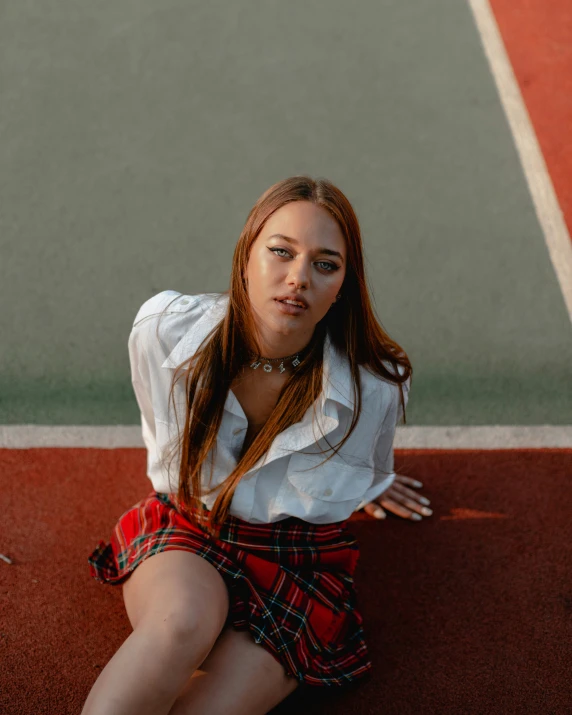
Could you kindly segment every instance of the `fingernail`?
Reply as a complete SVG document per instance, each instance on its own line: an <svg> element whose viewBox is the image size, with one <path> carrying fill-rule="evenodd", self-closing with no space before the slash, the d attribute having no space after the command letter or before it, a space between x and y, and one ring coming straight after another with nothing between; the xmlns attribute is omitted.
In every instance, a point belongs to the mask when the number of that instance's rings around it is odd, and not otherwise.
<svg viewBox="0 0 572 715"><path fill-rule="evenodd" d="M421 503L427 505L430 503L430 500L424 497L421 497L420 500Z"/></svg>
<svg viewBox="0 0 572 715"><path fill-rule="evenodd" d="M376 509L373 513L375 518L381 519L385 518L385 512L381 509Z"/></svg>
<svg viewBox="0 0 572 715"><path fill-rule="evenodd" d="M431 515L433 513L431 509L426 507L425 506L422 510L423 514L427 515Z"/></svg>
<svg viewBox="0 0 572 715"><path fill-rule="evenodd" d="M415 513L414 513L411 515L411 519L418 520L420 520L422 518L419 514Z"/></svg>
<svg viewBox="0 0 572 715"><path fill-rule="evenodd" d="M414 486L418 487L422 487L424 485L421 482L417 481L415 481L414 484Z"/></svg>

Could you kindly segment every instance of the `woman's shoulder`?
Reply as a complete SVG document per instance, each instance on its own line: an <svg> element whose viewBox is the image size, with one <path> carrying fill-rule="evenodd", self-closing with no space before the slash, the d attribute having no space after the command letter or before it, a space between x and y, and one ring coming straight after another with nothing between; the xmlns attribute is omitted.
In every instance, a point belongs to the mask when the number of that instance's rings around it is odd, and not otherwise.
<svg viewBox="0 0 572 715"><path fill-rule="evenodd" d="M128 342L131 351L139 351L146 354L149 360L161 364L176 346L202 317L207 309L216 302L217 293L186 294L173 290L164 290L145 300L136 313L131 329Z"/></svg>
<svg viewBox="0 0 572 715"><path fill-rule="evenodd" d="M163 314L170 314L198 312L202 313L207 307L213 303L220 294L214 293L184 294L178 291L168 289L155 294L143 302L136 314L133 323L133 327L155 316L159 316Z"/></svg>
<svg viewBox="0 0 572 715"><path fill-rule="evenodd" d="M373 371L369 366L360 365L360 372L362 376L362 379L368 387L383 389L383 386L388 384L392 385L396 385L395 381L378 373ZM399 375L403 375L405 371L405 367L400 364L395 364L385 358L382 363L391 374L395 375L396 366ZM410 379L403 383L403 385L409 387Z"/></svg>
<svg viewBox="0 0 572 715"><path fill-rule="evenodd" d="M382 412L392 404L396 406L400 404L400 391L399 384L387 377L381 375L373 371L368 367L360 365L360 370L362 385L362 392L368 396L382 409ZM391 374L395 374L395 366L390 360L383 360L383 364ZM411 377L403 383L404 397L407 403ZM399 375L403 375L406 369L398 363L397 368Z"/></svg>

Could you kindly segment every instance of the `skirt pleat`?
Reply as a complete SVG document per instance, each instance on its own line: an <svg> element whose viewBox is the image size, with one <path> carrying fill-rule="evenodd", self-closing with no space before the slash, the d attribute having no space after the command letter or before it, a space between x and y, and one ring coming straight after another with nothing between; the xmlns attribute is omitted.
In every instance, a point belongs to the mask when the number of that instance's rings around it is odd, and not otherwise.
<svg viewBox="0 0 572 715"><path fill-rule="evenodd" d="M100 583L120 585L141 562L153 554L172 549L188 550L201 556L217 568L228 588L230 606L226 624L238 630L246 630L282 664L287 674L306 685L319 686L344 685L370 674L372 666L364 636L353 576L359 556L358 542L347 528L347 521L328 524L313 524L294 517L267 524L253 524L229 515L217 538L191 523L180 506L176 495L153 492L123 513L113 529L109 543L101 541L88 558L91 576ZM198 517L206 522L208 511L204 506Z"/></svg>

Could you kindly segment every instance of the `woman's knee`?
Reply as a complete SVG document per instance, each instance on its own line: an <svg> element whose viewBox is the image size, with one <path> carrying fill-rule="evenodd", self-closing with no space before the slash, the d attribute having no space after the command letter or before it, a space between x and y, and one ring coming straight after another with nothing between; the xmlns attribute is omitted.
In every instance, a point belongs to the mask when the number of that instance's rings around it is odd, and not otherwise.
<svg viewBox="0 0 572 715"><path fill-rule="evenodd" d="M172 549L164 551L149 557L138 566L124 584L123 591L126 611L133 628L155 629L159 635L171 640L174 645L187 643L191 639L214 643L225 623L229 608L229 596L227 586L216 568L202 557L189 551Z"/></svg>

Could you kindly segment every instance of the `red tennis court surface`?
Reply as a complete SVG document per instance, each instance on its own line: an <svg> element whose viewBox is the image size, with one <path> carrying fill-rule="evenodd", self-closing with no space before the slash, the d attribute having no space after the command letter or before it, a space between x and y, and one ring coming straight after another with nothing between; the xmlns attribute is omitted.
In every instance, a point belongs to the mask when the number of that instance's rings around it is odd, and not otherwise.
<svg viewBox="0 0 572 715"><path fill-rule="evenodd" d="M377 521L360 512L349 521L362 549L355 578L374 667L373 680L347 692L296 692L274 712L382 713L570 713L572 690L569 674L572 651L572 590L570 586L570 539L572 449L501 451L395 451L398 471L418 477L435 513L417 524L389 515L386 521ZM79 713L94 680L131 631L120 588L102 585L89 579L87 556L100 538L106 538L120 514L150 491L143 449L35 449L27 450L0 450L0 473L11 476L3 484L2 551L14 558L11 566L2 562L0 712L7 715L70 715Z"/></svg>
<svg viewBox="0 0 572 715"><path fill-rule="evenodd" d="M509 0L491 0L491 5L546 163L570 234L572 235L572 5L568 0L520 0L516 2Z"/></svg>

